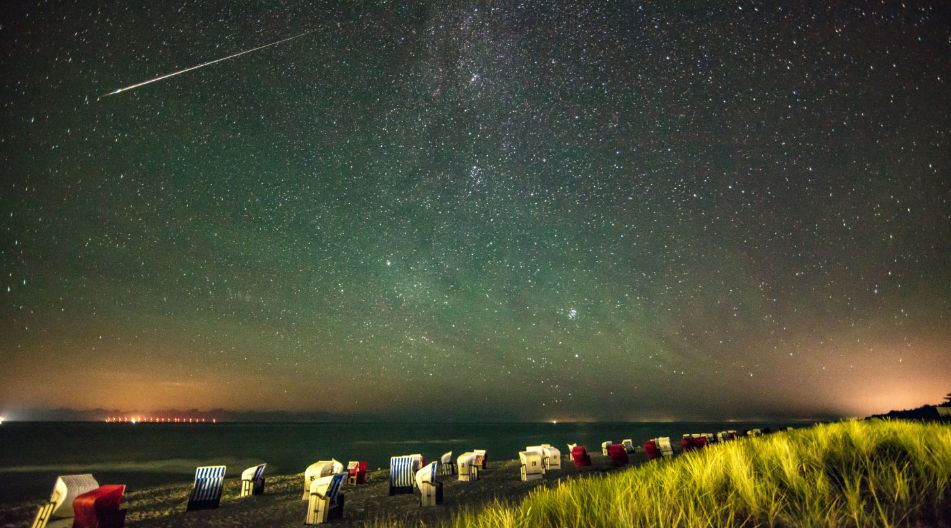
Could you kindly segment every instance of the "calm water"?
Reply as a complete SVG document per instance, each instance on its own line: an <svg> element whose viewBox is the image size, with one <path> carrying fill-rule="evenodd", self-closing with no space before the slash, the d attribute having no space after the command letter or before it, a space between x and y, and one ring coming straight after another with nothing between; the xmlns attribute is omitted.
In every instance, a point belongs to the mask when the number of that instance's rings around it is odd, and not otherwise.
<svg viewBox="0 0 951 528"><path fill-rule="evenodd" d="M565 453L567 443L579 443L598 451L601 441L633 438L636 444L655 436L679 437L682 433L765 427L777 428L786 424L750 423L570 423L548 424L218 424L211 425L67 423L6 423L0 426L0 503L48 496L56 475L91 472L102 483L124 483L132 489L151 485L190 481L197 465L226 464L229 476L236 476L246 467L267 461L269 473L298 473L317 459L367 460L371 467L386 467L391 455L421 453L430 460L449 450L459 454L467 450L483 448L488 450L489 460L514 459L524 446L545 443L553 444Z"/></svg>

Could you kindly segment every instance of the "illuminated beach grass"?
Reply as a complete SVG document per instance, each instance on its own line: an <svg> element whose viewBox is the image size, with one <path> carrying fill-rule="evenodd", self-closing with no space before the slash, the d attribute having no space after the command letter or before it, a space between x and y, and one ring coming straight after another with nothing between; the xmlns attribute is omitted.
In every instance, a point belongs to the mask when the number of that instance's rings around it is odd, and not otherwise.
<svg viewBox="0 0 951 528"><path fill-rule="evenodd" d="M946 522L951 503L951 428L942 425L892 421L856 421L826 425L716 445L666 461L657 461L606 476L563 482L553 488L536 490L518 505L496 503L480 511L468 511L456 516L447 526L459 527L507 527L526 526L645 527L664 526L695 527L740 526L935 526Z"/></svg>

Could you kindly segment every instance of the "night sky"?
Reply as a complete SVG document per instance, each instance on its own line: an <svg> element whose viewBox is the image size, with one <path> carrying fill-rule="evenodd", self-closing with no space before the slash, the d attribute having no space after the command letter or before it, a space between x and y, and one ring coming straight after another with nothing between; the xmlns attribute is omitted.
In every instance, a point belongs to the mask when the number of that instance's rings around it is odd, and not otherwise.
<svg viewBox="0 0 951 528"><path fill-rule="evenodd" d="M951 387L951 8L947 2L790 2L624 2L577 8L558 2L505 5L387 3L375 6L271 2L46 2L14 1L0 12L0 175L0 412L20 419L41 408L288 410L413 419L591 420L711 419L859 415L938 402ZM301 38L106 98L96 98L125 86L308 31Z"/></svg>

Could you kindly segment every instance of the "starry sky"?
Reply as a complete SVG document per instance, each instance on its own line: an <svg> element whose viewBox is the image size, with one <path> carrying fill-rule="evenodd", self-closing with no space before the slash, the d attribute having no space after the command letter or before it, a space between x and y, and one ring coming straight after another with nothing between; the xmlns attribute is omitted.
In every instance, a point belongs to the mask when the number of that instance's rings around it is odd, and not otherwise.
<svg viewBox="0 0 951 528"><path fill-rule="evenodd" d="M0 410L9 416L46 408L275 410L438 420L659 420L858 415L938 402L951 387L951 6L945 2L608 2L572 7L567 2L479 3L144 2L9 2L0 13L0 175ZM298 39L99 100L115 89L308 31Z"/></svg>

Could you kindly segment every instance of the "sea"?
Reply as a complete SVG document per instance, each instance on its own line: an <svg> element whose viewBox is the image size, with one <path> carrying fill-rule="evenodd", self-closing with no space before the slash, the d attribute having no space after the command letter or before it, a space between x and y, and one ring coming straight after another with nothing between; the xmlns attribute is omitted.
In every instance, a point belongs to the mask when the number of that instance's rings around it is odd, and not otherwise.
<svg viewBox="0 0 951 528"><path fill-rule="evenodd" d="M267 474L298 474L314 461L334 458L340 461L365 460L371 468L386 468L391 456L420 453L429 461L450 450L457 455L472 449L487 449L488 461L515 459L525 446L550 443L566 454L568 443L577 443L599 452L602 441L632 438L637 445L652 437L669 436L675 443L681 434L762 428L781 429L796 424L750 422L521 423L237 423L196 424L4 422L0 427L0 504L48 497L58 474L92 473L101 484L126 484L129 490L156 485L191 482L197 465L227 465L227 476L238 476L246 467L267 462Z"/></svg>

